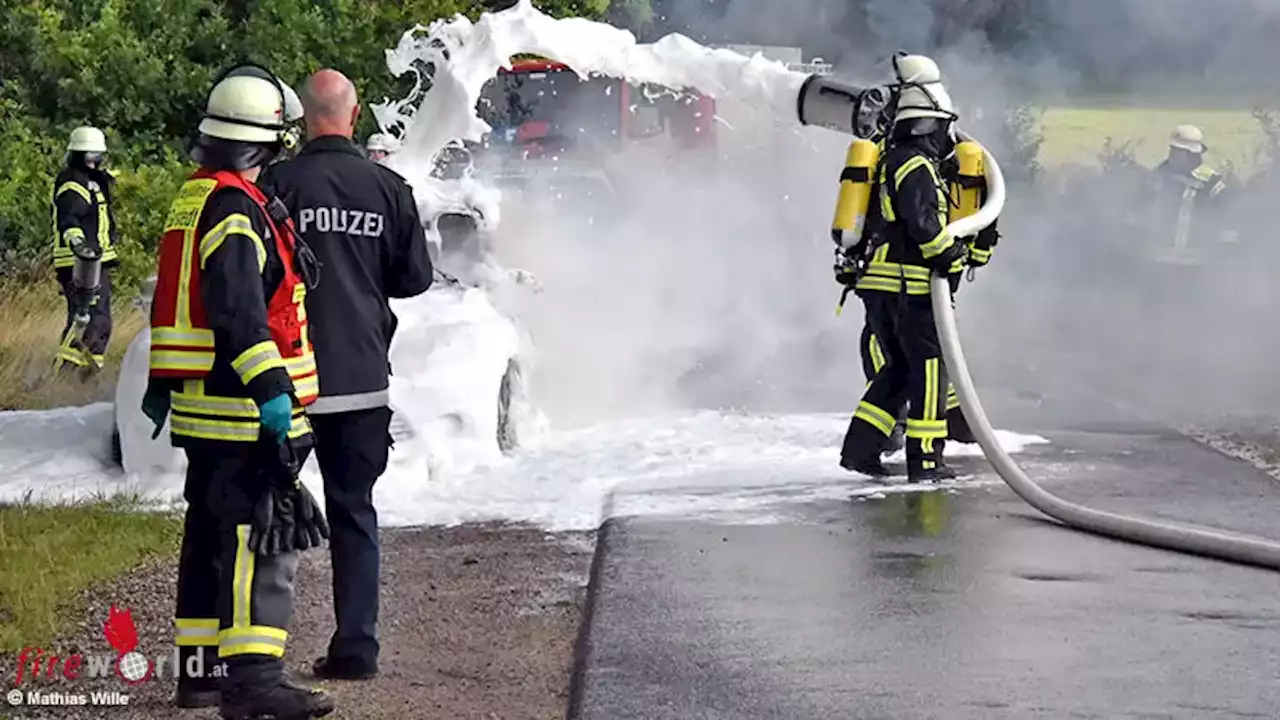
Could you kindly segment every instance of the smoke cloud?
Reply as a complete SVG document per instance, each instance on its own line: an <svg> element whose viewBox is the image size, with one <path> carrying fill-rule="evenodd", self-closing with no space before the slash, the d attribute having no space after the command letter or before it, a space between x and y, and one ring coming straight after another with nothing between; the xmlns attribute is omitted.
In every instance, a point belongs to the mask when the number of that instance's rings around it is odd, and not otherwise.
<svg viewBox="0 0 1280 720"><path fill-rule="evenodd" d="M963 338L980 386L1030 382L1047 392L1070 388L1135 405L1175 423L1269 412L1280 396L1271 376L1278 336L1272 314L1276 244L1258 230L1268 194L1264 182L1234 181L1232 202L1193 239L1206 262L1195 268L1157 262L1157 250L1172 243L1170 219L1154 218L1142 189L1150 174L1138 170L1049 169L1033 177L1017 168L1019 148L1006 121L1010 110L1089 91L1124 92L1113 104L1200 107L1207 95L1224 95L1246 109L1254 96L1276 89L1280 8L1268 0L1058 1L1050 3L869 0L863 12L835 0L721 0L655 2L657 33L677 31L709 43L801 45L862 80L887 77L886 56L898 47L935 56L962 114L962 124L1000 157L1011 184L993 264L964 285L957 298ZM862 304L852 295L840 319L833 312L841 288L833 281L829 226L848 139L721 98L715 162L630 156L610 168L618 198L609 204L592 197L577 206L505 206L497 251L503 263L530 269L545 289L510 305L530 329L540 353L535 392L555 425L563 426L678 408L719 407L785 411L852 411L865 385L857 350ZM1238 244L1220 243L1226 229L1237 230ZM1006 13L1033 4L1016 23Z"/></svg>

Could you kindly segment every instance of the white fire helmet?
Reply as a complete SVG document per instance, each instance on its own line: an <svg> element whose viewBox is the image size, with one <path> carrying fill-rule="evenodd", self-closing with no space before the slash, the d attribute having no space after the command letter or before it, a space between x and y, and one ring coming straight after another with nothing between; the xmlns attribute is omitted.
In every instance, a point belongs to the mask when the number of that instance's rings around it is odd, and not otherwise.
<svg viewBox="0 0 1280 720"><path fill-rule="evenodd" d="M897 82L903 86L900 91L895 121L899 121L920 118L933 118L954 121L957 117L951 97L941 82L941 73L936 63L930 58L919 55L903 55L894 57L893 61Z"/></svg>
<svg viewBox="0 0 1280 720"><path fill-rule="evenodd" d="M204 118L199 125L199 132L210 137L234 141L256 143L282 143L289 128L285 115L287 96L282 84L255 75L233 74L222 79L213 87L209 95Z"/></svg>
<svg viewBox="0 0 1280 720"><path fill-rule="evenodd" d="M70 134L67 148L67 152L103 153L107 152L104 133L99 128L88 126L82 126L74 129Z"/></svg>
<svg viewBox="0 0 1280 720"><path fill-rule="evenodd" d="M1203 140L1203 133L1199 128L1192 125L1179 125L1172 134L1169 143L1170 147L1185 150L1197 154L1203 154L1206 150Z"/></svg>

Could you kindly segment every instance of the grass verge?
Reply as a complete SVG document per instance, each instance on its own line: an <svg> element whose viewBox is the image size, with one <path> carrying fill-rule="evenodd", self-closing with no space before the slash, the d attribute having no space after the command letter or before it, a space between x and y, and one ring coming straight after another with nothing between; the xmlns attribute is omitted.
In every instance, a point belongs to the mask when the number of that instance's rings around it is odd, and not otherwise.
<svg viewBox="0 0 1280 720"><path fill-rule="evenodd" d="M34 410L80 405L110 399L113 394L120 364L129 343L146 322L145 316L132 306L132 297L117 297L113 305L113 331L104 370L86 382L72 375L54 376L52 368L61 333L65 323L65 302L51 277L46 283L0 282L0 410Z"/></svg>
<svg viewBox="0 0 1280 720"><path fill-rule="evenodd" d="M0 506L0 618L0 652L16 652L28 645L48 647L66 628L78 623L73 614L85 590L135 569L152 558L175 555L180 545L181 519L177 514L144 511L135 499L119 498L89 503L55 506L26 503Z"/></svg>

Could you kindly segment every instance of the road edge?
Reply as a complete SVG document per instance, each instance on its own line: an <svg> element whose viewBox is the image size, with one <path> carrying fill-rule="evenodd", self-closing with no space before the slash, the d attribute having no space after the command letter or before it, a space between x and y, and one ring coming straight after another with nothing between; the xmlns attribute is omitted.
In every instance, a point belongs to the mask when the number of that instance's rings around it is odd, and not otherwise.
<svg viewBox="0 0 1280 720"><path fill-rule="evenodd" d="M592 634L605 557L607 553L616 519L611 518L604 521L596 530L596 541L591 564L578 634L574 646L570 676L568 707L566 711L566 720L578 720L582 717L587 674L593 652Z"/></svg>

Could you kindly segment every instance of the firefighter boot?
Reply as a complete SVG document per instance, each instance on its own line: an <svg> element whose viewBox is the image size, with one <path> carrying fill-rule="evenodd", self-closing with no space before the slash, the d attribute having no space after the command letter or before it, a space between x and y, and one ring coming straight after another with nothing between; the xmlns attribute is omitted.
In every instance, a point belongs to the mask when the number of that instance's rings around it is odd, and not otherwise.
<svg viewBox="0 0 1280 720"><path fill-rule="evenodd" d="M213 668L218 662L216 647L185 647L178 647L177 688L174 701L177 707L192 709L218 706L220 701L219 680L214 674Z"/></svg>
<svg viewBox="0 0 1280 720"><path fill-rule="evenodd" d="M933 445L933 452L919 457L908 457L907 467L908 473L908 482L913 483L933 483L956 478L957 474L954 470L946 465L943 460L943 452L944 440L934 440Z"/></svg>
<svg viewBox="0 0 1280 720"><path fill-rule="evenodd" d="M228 670L222 686L220 713L222 720L307 720L328 715L335 709L334 701L327 693L317 688L310 688L294 683L285 670L282 659L263 656L243 656L228 660Z"/></svg>
<svg viewBox="0 0 1280 720"><path fill-rule="evenodd" d="M840 464L842 468L874 477L885 477L892 474L880 461L880 450L890 439L861 419L855 418L851 423L843 442Z"/></svg>

